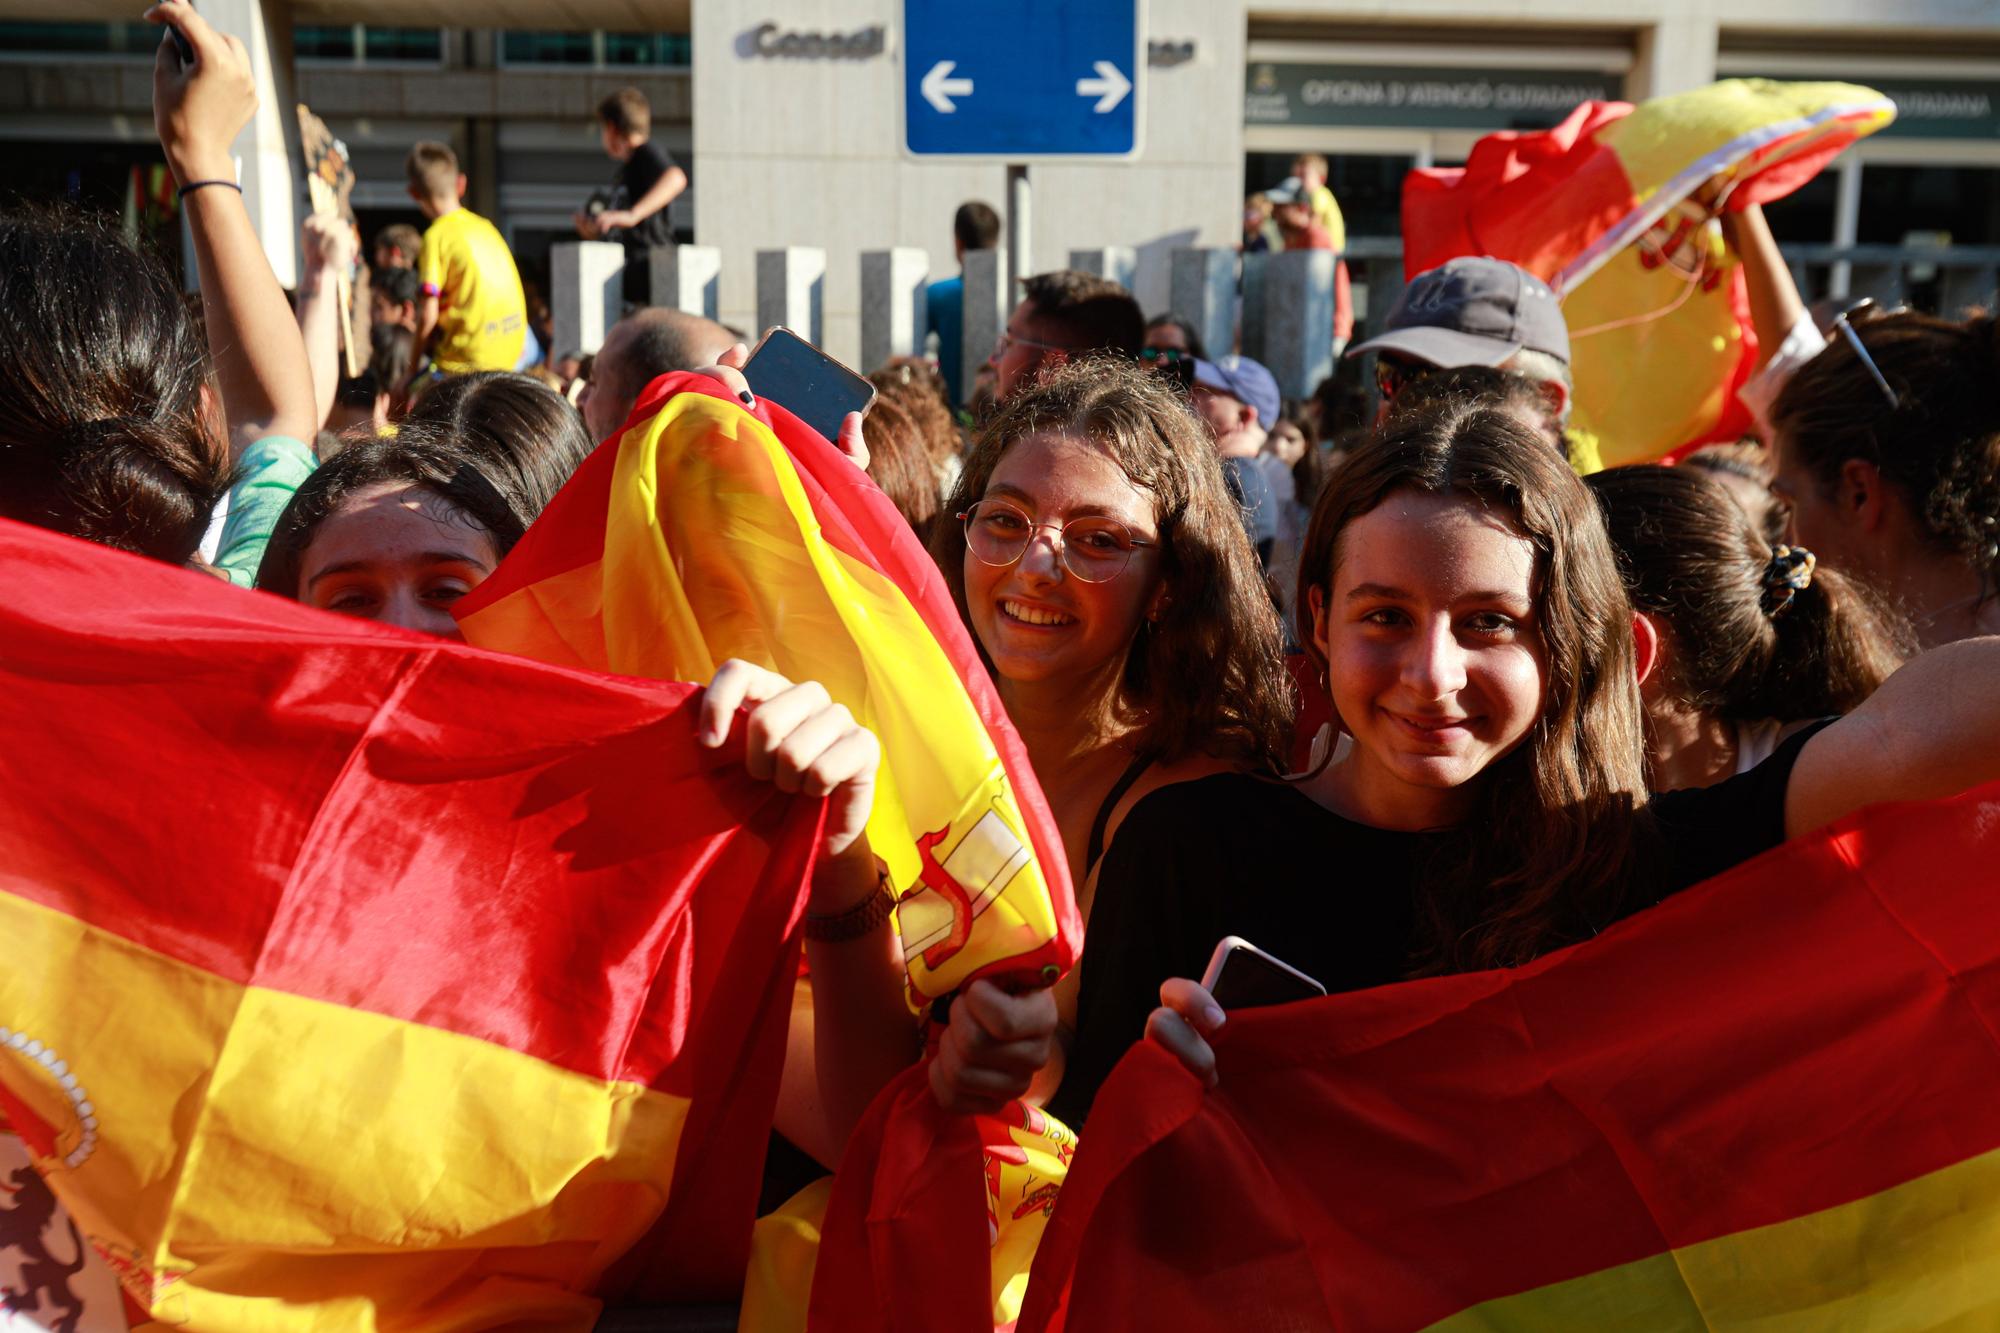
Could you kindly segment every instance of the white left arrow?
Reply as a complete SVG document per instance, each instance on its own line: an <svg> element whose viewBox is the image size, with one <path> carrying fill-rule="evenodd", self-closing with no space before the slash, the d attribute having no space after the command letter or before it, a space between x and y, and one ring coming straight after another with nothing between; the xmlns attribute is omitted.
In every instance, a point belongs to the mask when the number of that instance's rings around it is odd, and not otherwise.
<svg viewBox="0 0 2000 1333"><path fill-rule="evenodd" d="M1129 92L1132 86L1116 65L1108 61L1095 61L1094 68L1097 77L1076 80L1075 90L1078 96L1094 96L1099 99L1094 108L1094 113L1105 113L1115 108Z"/></svg>
<svg viewBox="0 0 2000 1333"><path fill-rule="evenodd" d="M951 98L969 96L975 91L972 79L949 77L956 66L954 61L940 61L932 67L920 83L920 92L936 111L946 114L954 113L956 108Z"/></svg>

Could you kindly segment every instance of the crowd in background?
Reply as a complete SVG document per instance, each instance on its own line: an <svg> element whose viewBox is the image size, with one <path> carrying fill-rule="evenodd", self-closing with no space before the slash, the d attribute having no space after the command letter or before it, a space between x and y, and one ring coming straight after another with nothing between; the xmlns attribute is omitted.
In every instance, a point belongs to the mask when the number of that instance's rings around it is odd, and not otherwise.
<svg viewBox="0 0 2000 1333"><path fill-rule="evenodd" d="M1592 443L1571 430L1570 338L1554 292L1514 264L1470 255L1416 276L1309 398L1287 402L1269 370L1104 279L1066 270L1026 278L987 366L960 383L958 280L932 284L937 356L864 367L879 396L846 446L930 548L996 680L1061 829L1090 929L1083 964L1051 991L1016 995L979 982L954 1011L934 1083L946 1105L977 1110L1027 1091L1078 1125L1117 1056L1146 1030L1212 1077L1205 1039L1225 1018L1192 979L1223 934L1264 942L1333 991L1530 960L1868 802L1953 793L2000 770L2000 327L1993 319L1805 308L1755 208L1719 221L1749 280L1764 358L1745 394L1756 435L1664 464L1594 470ZM0 514L341 613L452 636L451 605L493 572L586 455L615 435L651 382L701 369L739 389L744 333L679 311L634 305L590 357L556 345L498 230L464 206L465 178L445 144L412 146L407 185L428 226L384 229L360 266L352 228L313 219L293 300L275 281L234 183L227 147L255 104L239 45L169 0L150 15L188 33L196 61L160 54L155 117L197 251L199 304L100 218L31 210L0 218ZM645 100L627 91L597 109L618 184L575 218L580 234L624 240L638 267L687 177L649 138ZM1308 155L1246 208L1244 248L1342 248L1324 161ZM876 892L872 859L857 826L831 859L807 924L816 985ZM779 1127L829 1167L859 1107L851 1089ZM335 276L365 267L365 368L342 373ZM873 775L831 727L799 764L837 793ZM994 210L969 202L953 221L960 254L1000 242ZM719 698L775 709L791 684L738 673Z"/></svg>

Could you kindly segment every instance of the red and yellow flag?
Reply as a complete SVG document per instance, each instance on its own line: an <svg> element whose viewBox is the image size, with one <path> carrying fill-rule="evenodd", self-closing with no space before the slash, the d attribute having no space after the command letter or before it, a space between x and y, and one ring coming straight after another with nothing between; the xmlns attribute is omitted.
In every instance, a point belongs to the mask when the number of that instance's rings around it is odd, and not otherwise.
<svg viewBox="0 0 2000 1333"><path fill-rule="evenodd" d="M273 1331L587 1326L604 1295L660 1300L733 1299L739 1290L796 972L796 934L821 807L748 779L736 753L696 746L692 687L596 677L340 618L30 527L0 524L0 957L0 1112L130 1296L159 1326Z"/></svg>
<svg viewBox="0 0 2000 1333"><path fill-rule="evenodd" d="M942 996L982 973L1024 974L1050 980L1072 964L1082 936L1059 838L1016 734L936 568L893 506L868 477L808 427L767 399L753 413L707 376L676 374L652 383L622 430L588 459L494 575L454 610L469 641L551 662L666 680L706 681L723 659L743 658L797 680L817 680L882 740L884 762L868 833L901 895L897 916L913 989L922 996Z"/></svg>
<svg viewBox="0 0 2000 1333"><path fill-rule="evenodd" d="M1468 1330L1995 1328L2000 1315L2000 784L1945 802L1872 809L1772 852L1582 944L1517 970L1454 976L1232 1016L1216 1042L1220 1086L1209 1094L1160 1047L1141 1042L1107 1081L1036 1263L1020 1328Z"/></svg>
<svg viewBox="0 0 2000 1333"><path fill-rule="evenodd" d="M1751 423L1736 394L1754 368L1757 350L1740 269L1726 255L1718 231L1685 201L1712 179L1731 181L1726 208L1770 202L1800 187L1849 144L1891 123L1895 106L1872 89L1847 84L1735 79L1637 104L1587 102L1549 131L1491 133L1477 142L1464 168L1414 170L1406 179L1401 210L1406 273L1413 276L1461 255L1487 255L1517 263L1547 281L1562 300L1572 344L1576 428L1595 438L1603 466L1646 461L1692 444L1738 438Z"/></svg>

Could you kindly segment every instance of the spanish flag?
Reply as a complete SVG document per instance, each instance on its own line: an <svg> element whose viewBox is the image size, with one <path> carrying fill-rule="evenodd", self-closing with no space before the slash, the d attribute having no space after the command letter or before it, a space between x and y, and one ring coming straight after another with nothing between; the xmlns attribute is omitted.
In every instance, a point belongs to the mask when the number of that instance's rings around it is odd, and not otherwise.
<svg viewBox="0 0 2000 1333"><path fill-rule="evenodd" d="M823 804L786 796L742 773L740 745L711 751L694 743L694 688L588 675L333 616L34 528L0 523L0 1049L0 1114L137 1308L157 1326L211 1330L408 1330L589 1326L603 1298L729 1301L739 1291L796 973L796 936Z"/></svg>
<svg viewBox="0 0 2000 1333"><path fill-rule="evenodd" d="M1596 439L1603 466L1648 461L1697 443L1738 438L1751 423L1736 394L1754 369L1757 351L1742 274L1689 198L1712 179L1729 182L1726 209L1768 203L1799 188L1845 147L1892 122L1895 106L1880 93L1856 85L1737 79L1640 103L1586 103L1549 131L1491 133L1478 141L1463 168L1414 170L1405 180L1402 209L1406 273L1413 276L1461 255L1488 255L1516 263L1547 281L1562 300L1572 344L1576 428Z"/></svg>
<svg viewBox="0 0 2000 1333"><path fill-rule="evenodd" d="M706 681L726 658L744 658L798 681L817 680L882 741L884 762L868 833L900 893L898 922L914 994L940 997L980 974L1012 974L1050 982L1073 963L1082 935L1059 838L1016 734L936 568L894 507L869 478L811 429L768 399L750 411L707 376L675 373L649 385L623 428L588 459L493 576L454 609L468 641L549 662L664 680Z"/></svg>
<svg viewBox="0 0 2000 1333"><path fill-rule="evenodd" d="M1141 1042L1108 1080L1037 1258L1021 1330L1320 1328L1375 1331L1981 1329L2000 1328L2000 784L1946 802L1874 808L1770 853L1582 944L1517 970L1453 976L1232 1016L1216 1041L1220 1086L1209 1094L1161 1048Z"/></svg>

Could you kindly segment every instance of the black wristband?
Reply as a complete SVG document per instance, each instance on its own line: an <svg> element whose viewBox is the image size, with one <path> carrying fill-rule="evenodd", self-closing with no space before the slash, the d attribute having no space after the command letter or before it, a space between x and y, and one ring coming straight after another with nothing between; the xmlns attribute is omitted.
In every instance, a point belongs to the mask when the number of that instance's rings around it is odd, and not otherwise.
<svg viewBox="0 0 2000 1333"><path fill-rule="evenodd" d="M243 190L240 184L234 181L219 178L189 182L179 187L178 193L180 197L184 197L188 192L211 186L220 186L236 190L239 195L243 194Z"/></svg>

